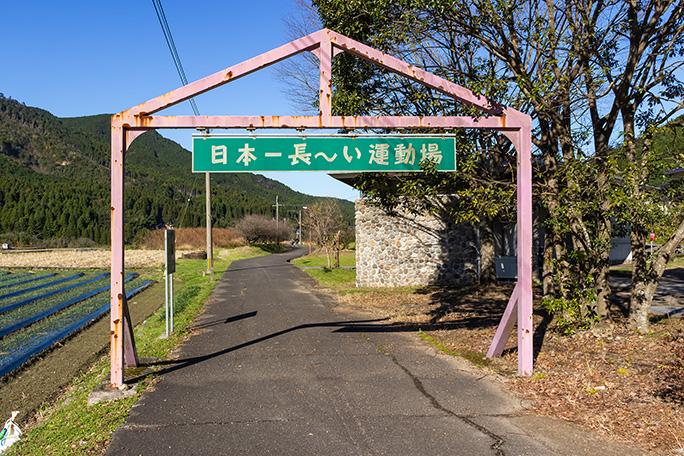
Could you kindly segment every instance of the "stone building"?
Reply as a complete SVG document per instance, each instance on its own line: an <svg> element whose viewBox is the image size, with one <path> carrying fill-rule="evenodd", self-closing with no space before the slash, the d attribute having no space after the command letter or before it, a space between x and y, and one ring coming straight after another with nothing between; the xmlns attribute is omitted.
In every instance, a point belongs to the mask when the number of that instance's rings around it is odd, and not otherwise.
<svg viewBox="0 0 684 456"><path fill-rule="evenodd" d="M388 215L380 208L366 205L363 199L356 200L356 251L357 287L388 287L438 285L451 286L463 286L476 283L478 279L478 257L477 234L471 225L455 224L437 215L421 215L399 214L395 216Z"/></svg>

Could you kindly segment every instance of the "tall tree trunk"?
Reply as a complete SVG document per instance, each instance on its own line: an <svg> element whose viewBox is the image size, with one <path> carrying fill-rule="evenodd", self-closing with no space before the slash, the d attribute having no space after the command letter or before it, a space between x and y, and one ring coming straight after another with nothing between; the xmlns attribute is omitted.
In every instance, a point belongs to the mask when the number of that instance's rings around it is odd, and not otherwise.
<svg viewBox="0 0 684 456"><path fill-rule="evenodd" d="M595 278L597 297L595 308L596 313L600 320L610 320L610 297L611 293L610 278L610 257L611 243L610 241L612 228L610 219L608 215L601 225L598 232L599 241L595 247L599 252L599 258L598 263L595 269Z"/></svg>
<svg viewBox="0 0 684 456"><path fill-rule="evenodd" d="M335 253L335 259L334 268L339 268L340 266L340 237L341 231L338 230L335 237L334 241Z"/></svg>
<svg viewBox="0 0 684 456"><path fill-rule="evenodd" d="M657 287L671 257L676 248L684 241L684 218L666 243L662 245L652 258L649 266L647 262L647 256L643 247L645 240L644 232L636 242L641 242L642 247L639 252L639 266L633 265L632 281L633 285L630 301L629 324L630 328L644 332L649 331L649 323L648 316Z"/></svg>
<svg viewBox="0 0 684 456"><path fill-rule="evenodd" d="M557 145L554 141L549 140L549 129L547 123L539 121L542 131L542 141L549 146L545 148L540 148L544 154L544 164L542 170L542 174L546 181L544 185L548 193L544 196L544 201L548 215L548 219L552 219L557 216L558 210L560 204L559 200L560 186L556 173L558 172L558 165L556 160L556 156L558 152ZM543 285L543 299L555 299L559 290L556 287L554 259L560 258L560 251L564 246L563 240L556 230L552 227L547 229L545 237L543 273L542 283Z"/></svg>
<svg viewBox="0 0 684 456"><path fill-rule="evenodd" d="M542 279L543 297L553 297L556 292L553 275L554 271L553 265L553 261L555 249L555 246L552 241L549 231L548 230L545 239L545 244L543 254Z"/></svg>
<svg viewBox="0 0 684 456"><path fill-rule="evenodd" d="M492 228L493 220L489 217L485 217L479 222L480 254L480 283L487 284L496 283L497 278L496 273L494 236Z"/></svg>
<svg viewBox="0 0 684 456"><path fill-rule="evenodd" d="M332 269L332 249L330 246L326 245L323 247L326 254L327 266L328 269Z"/></svg>
<svg viewBox="0 0 684 456"><path fill-rule="evenodd" d="M566 247L563 237L553 230L548 230L545 239L544 260L544 277L543 284L544 298L554 299L559 297L564 293L563 285L567 272L558 262L564 255Z"/></svg>
<svg viewBox="0 0 684 456"><path fill-rule="evenodd" d="M628 322L629 328L646 333L649 329L649 322L648 315L650 310L653 297L662 272L658 276L657 278L653 276L653 264L649 268L648 261L648 255L644 247L646 238L645 230L641 225L636 229L632 228L631 240L633 265L632 274L632 289L630 299Z"/></svg>
<svg viewBox="0 0 684 456"><path fill-rule="evenodd" d="M652 296L648 296L649 288L647 280L648 270L648 257L645 251L645 243L647 230L642 220L633 216L630 225L631 232L630 239L632 258L632 289L631 293L628 319L630 328L644 332L648 331L649 325L648 315ZM635 136L634 111L632 105L624 105L621 109L623 128L625 156L628 164L635 165L635 175L631 177L629 187L631 201L633 205L641 200L644 191L641 187L641 183L645 181L646 175L646 169L642 166L643 162L642 157L638 152Z"/></svg>

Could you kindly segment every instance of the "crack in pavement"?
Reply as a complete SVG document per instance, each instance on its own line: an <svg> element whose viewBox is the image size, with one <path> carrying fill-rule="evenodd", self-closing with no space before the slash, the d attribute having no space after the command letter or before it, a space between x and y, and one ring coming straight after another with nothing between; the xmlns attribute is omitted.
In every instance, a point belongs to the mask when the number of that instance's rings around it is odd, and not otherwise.
<svg viewBox="0 0 684 456"><path fill-rule="evenodd" d="M361 333L361 338L368 343L375 345L379 352L391 359L393 363L399 367L403 372L409 376L420 393L428 399L434 408L442 412L459 419L468 425L473 427L494 440L495 442L491 447L498 456L506 456L501 447L505 442L504 438L498 435L486 428L474 422L466 416L457 414L446 408L439 403L435 397L428 393L421 381L406 367L399 362L396 357L387 351L380 343L372 341L366 337L365 333Z"/></svg>

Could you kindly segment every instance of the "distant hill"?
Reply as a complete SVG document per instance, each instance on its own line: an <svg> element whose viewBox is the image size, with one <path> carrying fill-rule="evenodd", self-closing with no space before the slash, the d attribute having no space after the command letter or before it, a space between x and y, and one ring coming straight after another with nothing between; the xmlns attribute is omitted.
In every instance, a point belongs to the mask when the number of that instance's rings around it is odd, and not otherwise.
<svg viewBox="0 0 684 456"><path fill-rule="evenodd" d="M101 245L109 244L110 156L110 114L72 118L58 118L44 110L26 106L13 99L0 96L0 241L32 243L54 239L66 241L81 238L89 239ZM205 224L204 174L191 174L191 153L176 143L151 130L136 139L127 153L125 191L126 216L125 241L129 244L143 229L151 229L163 223L170 223L178 227L199 227ZM212 213L214 227L227 227L246 214L272 214L276 196L283 205L310 205L323 199L294 191L283 184L258 174L212 174ZM347 223L353 223L353 203L338 199ZM294 220L294 213L289 213L290 219Z"/></svg>

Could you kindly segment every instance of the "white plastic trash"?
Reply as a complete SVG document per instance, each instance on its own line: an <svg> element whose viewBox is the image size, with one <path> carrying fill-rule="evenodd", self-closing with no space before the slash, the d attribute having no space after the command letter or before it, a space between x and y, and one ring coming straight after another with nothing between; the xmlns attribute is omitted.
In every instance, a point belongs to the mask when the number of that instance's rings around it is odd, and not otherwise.
<svg viewBox="0 0 684 456"><path fill-rule="evenodd" d="M8 448L20 440L22 433L18 425L13 421L19 413L19 411L13 411L10 419L7 420L1 432L0 430L0 453L2 453Z"/></svg>

